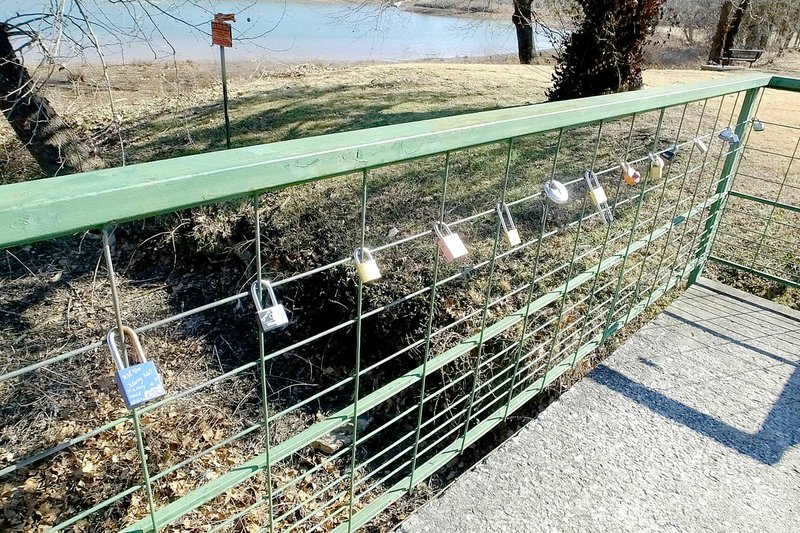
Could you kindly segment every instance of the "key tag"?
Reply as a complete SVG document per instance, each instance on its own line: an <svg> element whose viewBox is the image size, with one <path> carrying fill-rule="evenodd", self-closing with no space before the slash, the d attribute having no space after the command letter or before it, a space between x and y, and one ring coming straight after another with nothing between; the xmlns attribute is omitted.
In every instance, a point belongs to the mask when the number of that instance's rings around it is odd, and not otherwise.
<svg viewBox="0 0 800 533"><path fill-rule="evenodd" d="M160 397L166 394L165 388L153 361L147 361L138 337L134 330L123 325L120 339L123 343L126 335L130 340L134 353L140 362L126 367L123 363L116 342L117 328L112 328L108 333L106 339L113 360L116 367L115 378L120 392L127 408L131 409L152 399Z"/></svg>
<svg viewBox="0 0 800 533"><path fill-rule="evenodd" d="M377 264L368 248L367 247L355 249L353 256L356 266L357 272L362 283L369 283L381 278L381 273Z"/></svg>
<svg viewBox="0 0 800 533"><path fill-rule="evenodd" d="M507 241L511 247L515 247L521 244L521 239L515 225L508 206L505 202L501 202L496 205L496 210L501 223L502 228L506 236Z"/></svg>
<svg viewBox="0 0 800 533"><path fill-rule="evenodd" d="M599 213L601 218L606 225L613 221L613 217L610 206L608 205L606 193L601 185L597 176L593 171L588 170L583 174L589 190L590 196L592 201Z"/></svg>
<svg viewBox="0 0 800 533"><path fill-rule="evenodd" d="M447 224L436 222L433 225L433 230L437 240L439 248L444 255L447 262L452 262L462 257L466 256L468 252L466 248L458 234L452 232Z"/></svg>
<svg viewBox="0 0 800 533"><path fill-rule="evenodd" d="M251 286L251 293L257 312L258 319L263 331L267 332L282 327L288 324L288 318L282 304L278 303L275 293L270 283L266 280L261 280L262 293L265 288L271 305L268 307L264 308L258 293L258 279Z"/></svg>
<svg viewBox="0 0 800 533"><path fill-rule="evenodd" d="M621 162L622 174L623 178L626 183L630 186L636 186L640 181L641 177L640 173L631 166L631 165L624 161Z"/></svg>
<svg viewBox="0 0 800 533"><path fill-rule="evenodd" d="M752 127L754 131L759 132L763 132L765 129L764 123L757 118L754 118L752 122Z"/></svg>
<svg viewBox="0 0 800 533"><path fill-rule="evenodd" d="M739 143L739 139L738 135L734 132L730 126L728 126L719 133L719 138L726 142L727 142L731 145L735 145Z"/></svg>
<svg viewBox="0 0 800 533"><path fill-rule="evenodd" d="M659 179L662 177L663 169L665 164L663 159L651 153L649 156L650 159L649 176L652 179Z"/></svg>
<svg viewBox="0 0 800 533"><path fill-rule="evenodd" d="M698 149L701 153L705 153L708 151L708 147L704 141L699 138L695 138L693 141L694 144Z"/></svg>

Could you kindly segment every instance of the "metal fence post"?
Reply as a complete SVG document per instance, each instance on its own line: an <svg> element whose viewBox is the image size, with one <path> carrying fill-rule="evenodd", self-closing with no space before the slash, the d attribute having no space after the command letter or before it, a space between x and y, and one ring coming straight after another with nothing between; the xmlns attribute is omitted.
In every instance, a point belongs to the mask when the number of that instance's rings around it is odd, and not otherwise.
<svg viewBox="0 0 800 533"><path fill-rule="evenodd" d="M708 217L696 253L697 265L691 272L688 279L688 285L694 284L701 275L705 262L711 251L711 246L732 184L733 178L738 167L747 139L745 134L748 130L760 92L763 88L754 88L746 91L740 112L738 117L735 131L740 140L739 146L730 151L724 163L720 179L715 192L722 195L710 206Z"/></svg>

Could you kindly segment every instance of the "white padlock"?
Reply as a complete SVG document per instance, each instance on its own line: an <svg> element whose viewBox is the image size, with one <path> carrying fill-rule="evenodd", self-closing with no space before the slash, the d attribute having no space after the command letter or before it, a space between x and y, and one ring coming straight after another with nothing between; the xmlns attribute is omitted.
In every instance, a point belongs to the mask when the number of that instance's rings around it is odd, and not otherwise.
<svg viewBox="0 0 800 533"><path fill-rule="evenodd" d="M356 249L353 255L357 272L362 283L368 283L381 278L381 272L369 249L365 247Z"/></svg>
<svg viewBox="0 0 800 533"><path fill-rule="evenodd" d="M259 284L257 279L251 286L251 294L255 304L258 319L263 331L267 332L287 325L289 321L285 310L282 304L278 303L275 293L270 283L266 280L261 280L261 286L262 292L266 290L271 306L264 307L259 296Z"/></svg>
<svg viewBox="0 0 800 533"><path fill-rule="evenodd" d="M664 160L660 157L653 154L649 154L650 161L649 174L650 179L661 179L663 171L665 164Z"/></svg>
<svg viewBox="0 0 800 533"><path fill-rule="evenodd" d="M695 138L693 142L694 142L694 144L698 149L701 153L705 153L708 151L708 147L705 142L701 139L699 138Z"/></svg>
<svg viewBox="0 0 800 533"><path fill-rule="evenodd" d="M496 205L496 210L503 230L506 236L506 238L510 246L515 247L521 244L521 239L518 231L515 225L508 206L505 202L501 202Z"/></svg>
<svg viewBox="0 0 800 533"><path fill-rule="evenodd" d="M468 251L458 234L451 231L448 225L444 223L435 222L433 225L433 230L436 237L439 248L445 257L447 262L452 262L467 255Z"/></svg>

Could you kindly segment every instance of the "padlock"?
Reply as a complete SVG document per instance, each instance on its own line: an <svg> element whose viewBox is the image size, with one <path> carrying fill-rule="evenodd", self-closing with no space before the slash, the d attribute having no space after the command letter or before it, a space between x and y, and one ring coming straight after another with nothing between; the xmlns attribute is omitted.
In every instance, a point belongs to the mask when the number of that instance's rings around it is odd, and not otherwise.
<svg viewBox="0 0 800 533"><path fill-rule="evenodd" d="M557 180L549 180L544 185L544 193L549 200L555 204L566 204L569 199L569 193L565 186Z"/></svg>
<svg viewBox="0 0 800 533"><path fill-rule="evenodd" d="M356 265L357 272L362 283L368 283L381 278L381 273L377 264L368 248L364 247L355 250L353 257Z"/></svg>
<svg viewBox="0 0 800 533"><path fill-rule="evenodd" d="M625 161L621 162L622 174L624 180L628 185L633 186L637 185L640 181L641 177L640 173L636 170L629 164Z"/></svg>
<svg viewBox="0 0 800 533"><path fill-rule="evenodd" d="M140 362L133 365L125 366L119 353L116 341L117 328L112 328L108 333L106 339L112 358L117 369L115 375L117 385L127 408L131 409L152 399L160 397L166 394L163 383L153 361L147 361L137 335L131 327L123 326L120 341L124 343L126 335L130 340L133 351Z"/></svg>
<svg viewBox="0 0 800 533"><path fill-rule="evenodd" d="M650 161L649 174L650 179L660 179L663 173L663 169L665 164L663 159L653 154L649 154Z"/></svg>
<svg viewBox="0 0 800 533"><path fill-rule="evenodd" d="M733 130L729 125L718 134L719 138L728 143L732 145L738 144L740 140L737 134Z"/></svg>
<svg viewBox="0 0 800 533"><path fill-rule="evenodd" d="M701 153L705 153L708 151L708 147L705 142L701 139L699 138L695 138L693 142L694 142L694 144L698 149Z"/></svg>
<svg viewBox="0 0 800 533"><path fill-rule="evenodd" d="M758 118L754 118L752 122L752 126L753 130L757 132L761 132L765 130L765 127L762 121L761 122Z"/></svg>
<svg viewBox="0 0 800 533"><path fill-rule="evenodd" d="M613 219L611 209L607 202L607 196L597 176L593 171L588 170L583 174L589 190L590 196L599 213L601 218L605 224L609 224Z"/></svg>
<svg viewBox="0 0 800 533"><path fill-rule="evenodd" d="M288 324L288 318L285 310L282 304L278 303L275 293L270 283L266 280L261 281L262 292L265 288L271 304L269 307L264 308L259 294L258 279L251 286L251 294L255 304L258 319L263 331L265 332L282 327Z"/></svg>
<svg viewBox="0 0 800 533"><path fill-rule="evenodd" d="M679 151L679 147L677 144L673 144L659 155L668 162L671 162L678 153Z"/></svg>
<svg viewBox="0 0 800 533"><path fill-rule="evenodd" d="M506 236L507 241L511 247L515 247L521 244L521 239L510 212L508 205L504 202L501 202L496 205L496 210L503 230Z"/></svg>
<svg viewBox="0 0 800 533"><path fill-rule="evenodd" d="M452 262L462 257L466 256L468 252L466 248L458 234L452 232L447 224L436 222L433 225L433 230L438 242L438 246L448 262Z"/></svg>

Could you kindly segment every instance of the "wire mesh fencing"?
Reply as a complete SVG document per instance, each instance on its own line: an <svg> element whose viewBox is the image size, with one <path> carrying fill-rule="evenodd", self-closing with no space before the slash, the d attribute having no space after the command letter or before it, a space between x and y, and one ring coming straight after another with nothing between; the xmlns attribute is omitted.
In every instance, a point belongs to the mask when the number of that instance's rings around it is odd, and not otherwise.
<svg viewBox="0 0 800 533"><path fill-rule="evenodd" d="M125 181L137 171L119 175L118 203L64 220L35 219L36 237L4 236L6 264L0 279L2 323L0 476L7 529L166 531L351 531L368 525L380 512L444 467L671 289L699 275L707 256L719 257L731 206L743 193L728 193L743 156L749 154L755 111L769 76L753 75L735 83L719 82L428 121L358 133L268 145L256 157L273 157L268 175L231 155L184 158L197 175L195 188L171 189L178 177L163 176L164 194L137 197L149 180ZM66 182L73 204L53 194L52 206L91 205L101 193ZM142 173L174 172L168 161L142 166ZM140 351L154 364L164 395L148 369L130 370L143 363ZM0 209L4 222L17 224L13 205ZM782 215L767 215L767 227L784 222ZM202 181L212 166L220 181ZM758 269L784 279L785 270ZM53 239L90 226L97 229ZM108 348L120 353L115 366Z"/></svg>

